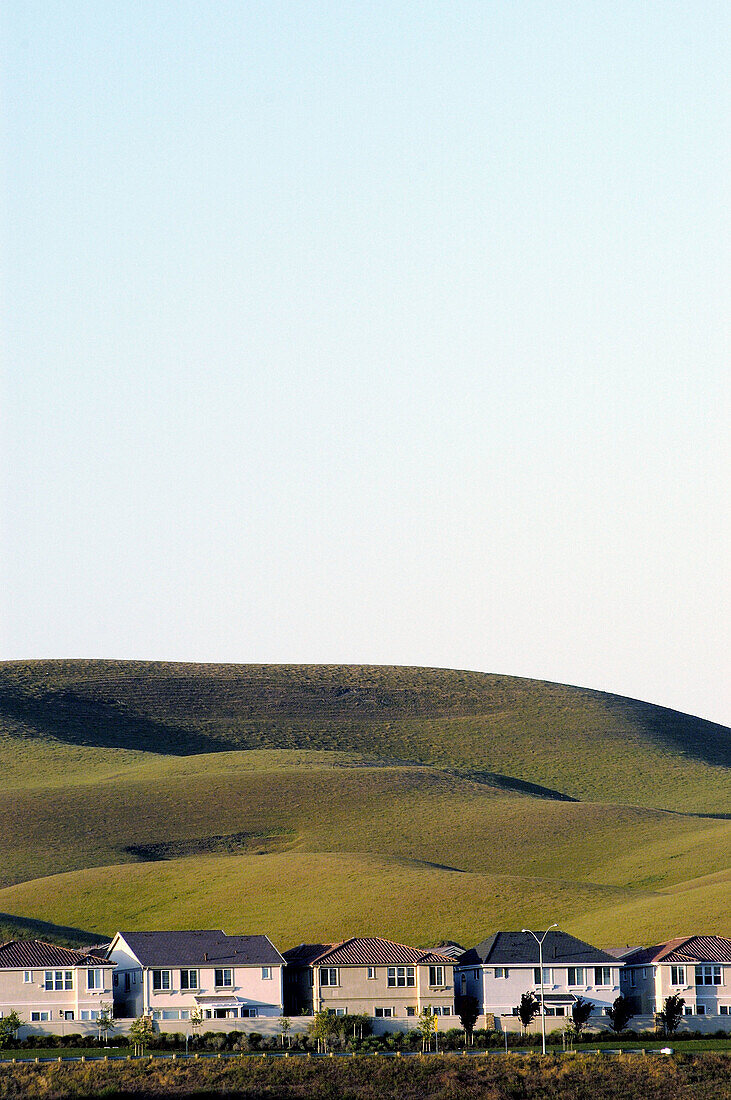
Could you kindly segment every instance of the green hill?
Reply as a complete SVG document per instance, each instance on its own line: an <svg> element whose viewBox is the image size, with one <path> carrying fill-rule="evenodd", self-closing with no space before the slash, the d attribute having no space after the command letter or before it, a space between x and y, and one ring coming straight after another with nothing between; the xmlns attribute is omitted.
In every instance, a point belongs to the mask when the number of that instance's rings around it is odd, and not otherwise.
<svg viewBox="0 0 731 1100"><path fill-rule="evenodd" d="M232 931L266 927L281 942L371 930L427 943L442 937L473 941L491 929L559 919L567 929L606 943L683 933L692 914L694 931L731 932L724 897L731 839L731 732L723 727L645 703L568 686L460 671L385 667L187 665L137 662L65 661L0 664L0 836L0 929L59 926L58 938L98 937L118 927L171 926L214 921Z"/></svg>

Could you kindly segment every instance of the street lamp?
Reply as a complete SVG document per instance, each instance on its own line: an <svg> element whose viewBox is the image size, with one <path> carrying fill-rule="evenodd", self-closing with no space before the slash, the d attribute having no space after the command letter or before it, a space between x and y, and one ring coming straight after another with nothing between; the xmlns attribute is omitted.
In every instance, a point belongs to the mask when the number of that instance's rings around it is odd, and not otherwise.
<svg viewBox="0 0 731 1100"><path fill-rule="evenodd" d="M559 926L554 922L540 937L531 930L526 928L521 929L521 932L531 934L538 944L539 948L540 983L541 989L541 1014L542 1036L542 1052L545 1057L546 1053L545 1011L543 971L543 956L542 951L543 943L550 930Z"/></svg>

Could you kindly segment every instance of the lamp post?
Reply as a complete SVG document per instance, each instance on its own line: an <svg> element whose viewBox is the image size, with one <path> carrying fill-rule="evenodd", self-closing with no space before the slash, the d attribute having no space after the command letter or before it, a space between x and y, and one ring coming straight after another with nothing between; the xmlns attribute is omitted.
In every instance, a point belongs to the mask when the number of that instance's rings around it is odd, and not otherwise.
<svg viewBox="0 0 731 1100"><path fill-rule="evenodd" d="M541 1015L542 1037L542 1052L545 1057L546 1053L545 1011L544 991L543 968L543 956L542 952L543 942L551 929L558 927L557 923L553 923L540 937L531 930L526 928L521 929L521 932L531 934L538 944L539 948L540 983L541 991Z"/></svg>

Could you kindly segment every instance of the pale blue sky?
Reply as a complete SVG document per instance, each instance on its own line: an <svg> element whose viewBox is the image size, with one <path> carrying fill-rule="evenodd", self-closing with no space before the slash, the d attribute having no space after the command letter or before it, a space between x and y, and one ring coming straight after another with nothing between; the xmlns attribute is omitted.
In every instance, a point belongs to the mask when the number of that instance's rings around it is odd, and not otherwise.
<svg viewBox="0 0 731 1100"><path fill-rule="evenodd" d="M107 657L259 662L364 662L461 667L552 679L632 695L723 721L728 707L728 5L720 2L289 2L6 2L4 21L4 452L2 657Z"/></svg>

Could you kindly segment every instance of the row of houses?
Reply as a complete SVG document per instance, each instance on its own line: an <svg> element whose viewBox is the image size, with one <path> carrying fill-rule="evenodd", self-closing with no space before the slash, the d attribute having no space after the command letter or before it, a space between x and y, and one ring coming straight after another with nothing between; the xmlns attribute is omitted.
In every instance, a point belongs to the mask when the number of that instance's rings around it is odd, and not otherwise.
<svg viewBox="0 0 731 1100"><path fill-rule="evenodd" d="M599 1026L620 993L629 998L638 1017L654 1017L671 993L683 998L688 1023L731 1027L731 940L715 936L678 937L657 946L602 950L556 929L540 934L541 952L534 933L500 931L468 950L452 943L429 949L415 948L378 937L354 937L335 943L301 944L281 953L265 935L230 936L219 930L117 932L110 944L80 951L32 940L0 944L0 1016L15 1011L30 1028L57 1032L72 1023L95 1023L104 1006L111 1005L118 1020L150 1015L163 1029L182 1030L195 1016L211 1022L305 1016L325 1009L337 1015L363 1014L373 1019L377 1029L408 1028L425 1008L444 1019L442 1027L458 1026L459 997L475 997L480 1015L507 1031L515 1027L521 994L534 992L545 1017L568 1017L578 996L594 1004L594 1024Z"/></svg>

